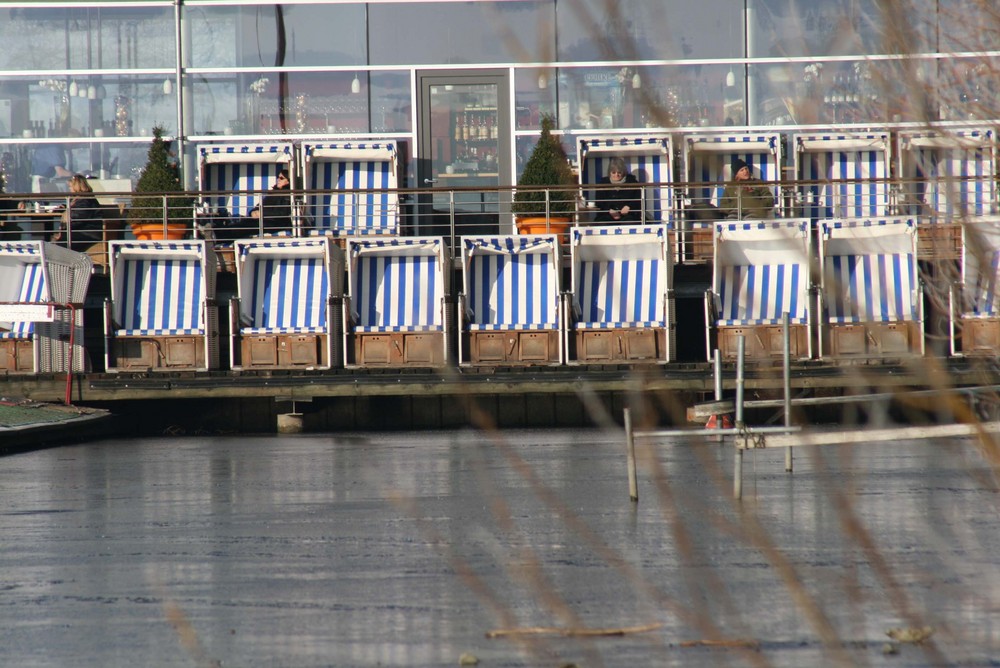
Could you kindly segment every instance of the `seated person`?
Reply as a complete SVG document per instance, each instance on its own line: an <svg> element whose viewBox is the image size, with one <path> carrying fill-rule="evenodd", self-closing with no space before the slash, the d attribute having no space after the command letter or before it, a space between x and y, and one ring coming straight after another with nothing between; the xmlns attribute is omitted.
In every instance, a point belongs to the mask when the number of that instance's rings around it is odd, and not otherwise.
<svg viewBox="0 0 1000 668"><path fill-rule="evenodd" d="M32 154L31 169L31 175L47 179L72 177L72 172L67 169L66 149L62 144L53 143L37 145Z"/></svg>
<svg viewBox="0 0 1000 668"><path fill-rule="evenodd" d="M262 227L265 234L291 229L292 212L289 175L287 169L281 169L276 178L276 182L271 191L263 197L260 203L251 210L248 218L230 220L221 226L213 224L213 232L216 240L230 241L240 238L254 238Z"/></svg>
<svg viewBox="0 0 1000 668"><path fill-rule="evenodd" d="M732 162L733 181L727 184L719 203L719 215L728 219L768 219L774 217L774 197L770 189L759 179L753 176L750 168L744 160L735 157Z"/></svg>
<svg viewBox="0 0 1000 668"><path fill-rule="evenodd" d="M625 160L620 157L614 157L609 161L608 175L600 179L598 185L609 184L616 187L595 189L595 203L597 211L594 222L611 223L641 222L642 218L641 203L641 192L639 188L630 184L638 184L636 177L627 173Z"/></svg>
<svg viewBox="0 0 1000 668"><path fill-rule="evenodd" d="M71 236L73 250L82 251L103 240L103 229L105 212L93 195L93 191L86 178L80 174L75 174L70 177L68 184L71 195L69 209L64 210L60 219L60 224L49 240L54 243L62 242L66 246L65 239Z"/></svg>

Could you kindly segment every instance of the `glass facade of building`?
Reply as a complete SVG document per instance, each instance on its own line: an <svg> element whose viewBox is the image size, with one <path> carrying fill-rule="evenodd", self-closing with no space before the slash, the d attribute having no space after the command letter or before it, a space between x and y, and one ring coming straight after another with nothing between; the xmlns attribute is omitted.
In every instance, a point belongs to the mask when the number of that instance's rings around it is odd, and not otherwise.
<svg viewBox="0 0 1000 668"><path fill-rule="evenodd" d="M35 153L44 145L64 148L68 170L135 180L143 163L152 127L161 126L176 140L189 186L197 179L195 146L208 142L306 141L320 139L392 139L408 147L399 185L417 188L416 162L440 149L449 165L490 164L500 185L513 183L545 115L552 115L572 157L579 137L600 133L727 131L734 128L815 129L906 125L936 121L992 122L996 117L999 19L993 4L984 0L704 0L696 3L653 0L606 1L500 0L473 2L236 2L231 0L15 2L0 7L0 156L9 192L30 190L40 169ZM421 106L424 76L503 77L495 110L456 94L446 134L427 130L436 112ZM460 149L425 145L447 134L466 143Z"/></svg>

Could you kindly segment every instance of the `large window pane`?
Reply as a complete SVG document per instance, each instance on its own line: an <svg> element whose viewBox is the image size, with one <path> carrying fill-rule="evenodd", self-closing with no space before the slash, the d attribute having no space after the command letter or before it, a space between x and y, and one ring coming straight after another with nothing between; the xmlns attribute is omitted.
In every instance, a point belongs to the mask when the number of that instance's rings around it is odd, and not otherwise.
<svg viewBox="0 0 1000 668"><path fill-rule="evenodd" d="M173 67L175 59L174 18L172 8L166 7L92 8L81 2L81 8L0 8L0 42L4 45L0 53L0 70L17 70L125 68L152 68Z"/></svg>
<svg viewBox="0 0 1000 668"><path fill-rule="evenodd" d="M372 65L497 63L550 61L554 59L553 28L553 2L522 1L425 3L421 2L373 3L368 8L371 34L379 36L368 46Z"/></svg>
<svg viewBox="0 0 1000 668"><path fill-rule="evenodd" d="M742 40L743 6L730 0L701 0L697 2L664 2L660 0L633 0L614 2L603 0L580 0L576 2L558 4L558 38L560 61L571 61L703 58L743 57Z"/></svg>
<svg viewBox="0 0 1000 668"><path fill-rule="evenodd" d="M812 0L806 3L799 0L752 0L750 4L749 49L751 57L762 57L844 55L885 52L886 41L883 12L901 3L880 3L875 0L856 0L846 3L839 0ZM905 30L912 32L914 16L905 12ZM908 49L916 49L918 45L909 40Z"/></svg>
<svg viewBox="0 0 1000 668"><path fill-rule="evenodd" d="M41 79L21 77L0 80L0 136L28 138L67 137L138 136L142 129L148 130L155 124L160 124L171 132L176 131L176 100L172 82L165 87L163 76L102 76L79 76L49 77Z"/></svg>
<svg viewBox="0 0 1000 668"><path fill-rule="evenodd" d="M360 4L307 5L261 5L242 7L212 7L200 5L185 8L184 15L190 36L191 67L319 66L363 65L366 61L365 7Z"/></svg>
<svg viewBox="0 0 1000 668"><path fill-rule="evenodd" d="M566 68L559 71L558 128L565 130L614 130L624 128L698 127L703 126L743 123L742 99L743 93L742 78L730 77L730 66L720 65ZM730 79L734 85L726 86Z"/></svg>

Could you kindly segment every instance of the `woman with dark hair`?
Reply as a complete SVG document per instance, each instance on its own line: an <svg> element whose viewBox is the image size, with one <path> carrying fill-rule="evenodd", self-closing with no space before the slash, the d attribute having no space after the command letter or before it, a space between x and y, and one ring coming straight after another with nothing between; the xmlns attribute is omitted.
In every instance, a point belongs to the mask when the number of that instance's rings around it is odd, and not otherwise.
<svg viewBox="0 0 1000 668"><path fill-rule="evenodd" d="M268 233L290 230L292 214L289 173L286 169L281 169L272 188L261 200L259 204L251 209L247 218L235 218L220 225L215 224L210 227L214 239L220 241L232 241L236 239L255 237L261 232Z"/></svg>
<svg viewBox="0 0 1000 668"><path fill-rule="evenodd" d="M250 211L251 218L261 220L264 233L291 229L291 199L289 191L290 185L289 175L287 169L283 169L278 172L275 184L270 192L263 197L261 203Z"/></svg>

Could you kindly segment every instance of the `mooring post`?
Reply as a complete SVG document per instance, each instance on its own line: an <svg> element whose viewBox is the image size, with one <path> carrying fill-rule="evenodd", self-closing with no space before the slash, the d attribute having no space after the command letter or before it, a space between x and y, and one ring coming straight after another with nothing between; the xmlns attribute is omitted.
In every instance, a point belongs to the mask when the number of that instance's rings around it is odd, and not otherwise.
<svg viewBox="0 0 1000 668"><path fill-rule="evenodd" d="M737 340L737 367L735 413L735 428L742 433L744 426L744 363L745 341L744 335L740 335ZM734 481L733 494L735 499L741 499L742 493L742 474L743 452L746 442L745 434L739 433L735 436Z"/></svg>
<svg viewBox="0 0 1000 668"><path fill-rule="evenodd" d="M786 310L782 315L783 321L783 371L784 393L784 423L786 427L791 427L791 392L790 369L790 315ZM787 447L785 454L785 468L786 472L793 472L793 460L792 447Z"/></svg>
<svg viewBox="0 0 1000 668"><path fill-rule="evenodd" d="M637 478L634 445L634 437L632 428L631 417L629 408L624 408L624 421L626 436L627 462L627 468L630 500L634 503L638 502Z"/></svg>
<svg viewBox="0 0 1000 668"><path fill-rule="evenodd" d="M721 351L717 348L713 350L714 382L715 401L721 401L722 399L723 388L721 370Z"/></svg>

